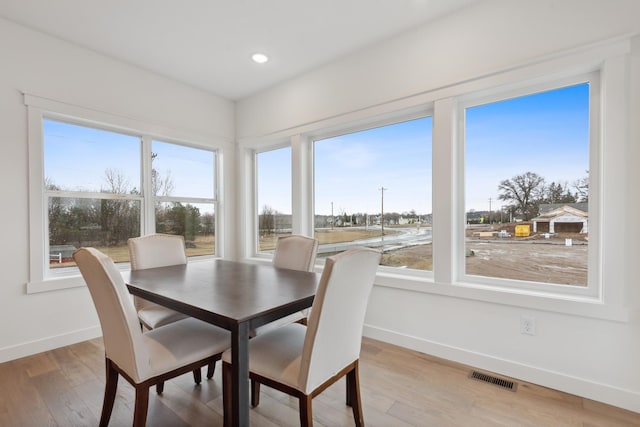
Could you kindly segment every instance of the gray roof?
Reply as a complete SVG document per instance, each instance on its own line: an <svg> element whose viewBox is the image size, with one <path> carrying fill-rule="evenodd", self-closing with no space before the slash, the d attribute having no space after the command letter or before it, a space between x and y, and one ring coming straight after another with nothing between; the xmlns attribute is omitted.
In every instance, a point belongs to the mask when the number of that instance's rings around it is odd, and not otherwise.
<svg viewBox="0 0 640 427"><path fill-rule="evenodd" d="M581 202L579 203L564 203L542 204L539 205L539 215L542 215L546 213L562 207L567 206L580 210L584 212L588 212L588 202Z"/></svg>

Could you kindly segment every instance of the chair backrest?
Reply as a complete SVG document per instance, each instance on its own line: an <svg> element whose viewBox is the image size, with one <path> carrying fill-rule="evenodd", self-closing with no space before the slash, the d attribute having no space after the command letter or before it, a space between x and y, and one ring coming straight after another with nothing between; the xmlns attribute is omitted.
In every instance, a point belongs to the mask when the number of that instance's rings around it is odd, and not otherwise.
<svg viewBox="0 0 640 427"><path fill-rule="evenodd" d="M149 370L149 357L147 349L144 343L137 315L123 279L111 258L94 248L81 248L73 253L73 257L88 287L100 321L103 337L106 356L114 362L132 378L137 382L142 378L146 377Z"/></svg>
<svg viewBox="0 0 640 427"><path fill-rule="evenodd" d="M318 240L313 238L301 235L280 236L277 241L273 261L274 266L281 268L304 271L313 271L318 247Z"/></svg>
<svg viewBox="0 0 640 427"><path fill-rule="evenodd" d="M131 238L127 241L132 270L146 269L165 266L187 264L187 259L184 239L183 235L152 234L135 238Z"/></svg>
<svg viewBox="0 0 640 427"><path fill-rule="evenodd" d="M301 363L299 386L308 393L337 373L346 366L359 358L363 327L369 295L372 288L381 256L379 251L369 248L360 247L351 249L331 257L327 258L308 321Z"/></svg>
<svg viewBox="0 0 640 427"><path fill-rule="evenodd" d="M154 234L134 238L130 238L127 243L132 271L166 266L186 264L187 262L184 239L183 235ZM153 306L153 304L139 297L134 297L134 302L136 310L141 310L147 307Z"/></svg>

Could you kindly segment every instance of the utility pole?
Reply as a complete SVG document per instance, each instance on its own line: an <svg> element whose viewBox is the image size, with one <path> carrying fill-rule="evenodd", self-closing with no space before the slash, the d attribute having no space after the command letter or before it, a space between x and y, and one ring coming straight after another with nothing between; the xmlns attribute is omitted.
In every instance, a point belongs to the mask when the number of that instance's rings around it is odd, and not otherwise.
<svg viewBox="0 0 640 427"><path fill-rule="evenodd" d="M491 221L491 220L492 204L491 206L492 200L490 196L489 201L489 224L493 223Z"/></svg>
<svg viewBox="0 0 640 427"><path fill-rule="evenodd" d="M334 227L334 217L333 206L333 202L331 202L331 228L333 231Z"/></svg>
<svg viewBox="0 0 640 427"><path fill-rule="evenodd" d="M383 239L384 237L384 191L388 189L382 186L379 190L381 191L381 232Z"/></svg>

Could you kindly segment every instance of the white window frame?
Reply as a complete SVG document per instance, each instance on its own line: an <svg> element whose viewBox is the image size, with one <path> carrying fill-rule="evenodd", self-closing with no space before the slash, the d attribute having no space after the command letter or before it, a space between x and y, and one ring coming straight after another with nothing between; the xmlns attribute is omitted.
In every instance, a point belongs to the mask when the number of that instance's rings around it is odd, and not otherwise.
<svg viewBox="0 0 640 427"><path fill-rule="evenodd" d="M217 218L218 182L217 176L219 152L214 149L198 147L176 141L169 140L150 137L145 135L143 138L143 178L144 194L152 194L151 183L151 161L146 161L146 159L151 159L152 145L153 142L167 143L205 150L214 153L214 185L213 189L214 193L212 198L173 196L152 196L152 202L168 203L199 204L212 204L214 208L214 217ZM143 203L147 210L145 211L143 220L144 224L143 230L154 230L141 233L146 234L156 231L155 214L155 203ZM144 176L149 177L144 180Z"/></svg>
<svg viewBox="0 0 640 427"><path fill-rule="evenodd" d="M616 204L624 204L625 174L628 112L627 105L628 58L630 53L630 40L626 37L536 59L499 72L395 100L318 120L262 137L256 136L239 140L241 158L238 170L243 190L250 193L241 209L247 209L252 199L250 156L245 154L278 141L290 140L295 151L292 175L292 181L303 180L302 188L307 188L307 196L293 193L294 209L300 204L298 215L294 212L294 221L301 221L301 232L312 233L313 198L311 194L313 177L311 139L360 128L363 124L391 118L403 111L433 109L433 182L437 182L433 189L433 277L417 277L398 269L379 269L375 285L421 293L495 303L547 311L625 322L633 318L633 309L628 302L623 257L603 256L620 250L612 237L620 232L618 224L624 224L626 219L623 209L616 209ZM590 73L599 73L600 118L595 121L591 117L591 125L599 124L596 141L590 145L590 234L598 234L597 243L590 236L589 259L589 289L584 296L573 292L548 292L538 289L519 290L515 288L479 283L476 279L465 281L460 273L464 251L463 222L464 214L464 165L460 139L461 127L459 103L483 97L539 86L557 86L562 80L573 80ZM250 227L240 227L245 236L244 256L249 260L256 255L252 246L253 222Z"/></svg>
<svg viewBox="0 0 640 427"><path fill-rule="evenodd" d="M141 200L141 235L155 232L155 199L151 193L150 185L151 167L151 141L158 141L191 147L215 152L215 175L214 198L206 198L158 197L158 201L177 201L197 203L213 203L215 215L215 256L221 256L222 226L224 220L219 212L220 202L218 195L221 176L221 155L219 147L212 147L202 142L207 139L200 136L196 136L146 123L139 120L93 110L24 93L24 101L27 108L28 122L29 170L29 280L26 285L26 294L86 286L77 267L68 267L60 269L48 269L49 237L47 208L49 195L78 198L121 199L130 199ZM150 194L150 197L131 195L114 195L106 193L52 192L46 190L44 186L44 157L43 122L47 119L130 135L139 136L142 142L141 167L143 194ZM129 263L120 263L119 269L125 271L130 268ZM213 256L203 256L198 258L210 258Z"/></svg>
<svg viewBox="0 0 640 427"><path fill-rule="evenodd" d="M259 186L258 177L258 156L259 154L286 148L290 147L292 156L291 160L292 174L291 173L292 198L293 199L293 191L294 186L293 173L293 147L290 141L289 141L279 143L279 144L252 150L251 153L253 185L254 190L252 193L254 196L252 204L253 236L252 252L254 257L261 259L272 259L273 255L268 252L259 250L259 225L260 208L258 201L258 190ZM292 233L296 234L300 232L292 224ZM293 201L292 201L292 220L294 216L293 213Z"/></svg>
<svg viewBox="0 0 640 427"><path fill-rule="evenodd" d="M313 157L314 145L317 141L340 136L393 125L405 122L434 116L433 106L430 103L425 105L421 105L417 108L414 107L393 112L354 124L308 133L305 137L309 145L311 165L315 164ZM397 267L380 265L377 271L390 276L396 276L422 280L433 280L433 270L401 269ZM315 208L314 203L315 199L314 190L315 186L313 185L310 190L311 198L311 226L310 235L313 236L315 231ZM312 176L311 181L313 184L315 178L315 170L312 166L310 172ZM432 187L431 192L433 195L433 174L431 179ZM432 214L433 212L433 199L432 201ZM432 245L436 244L432 240ZM325 263L322 259L321 264ZM433 133L431 136L433 141Z"/></svg>
<svg viewBox="0 0 640 427"><path fill-rule="evenodd" d="M471 94L459 97L457 115L459 130L457 143L458 182L457 193L460 197L459 210L456 216L458 220L456 260L455 283L460 286L464 286L503 290L509 292L528 293L561 297L600 301L602 296L599 248L601 243L600 224L601 210L599 188L600 188L601 172L599 161L602 152L601 147L600 129L601 117L600 110L601 88L599 71L564 78L554 79L532 85L525 83L504 89L499 87L489 93ZM465 158L465 113L466 109L481 105L489 104L583 83L589 83L589 190L589 231L588 274L586 286L567 285L472 275L465 274L465 211Z"/></svg>

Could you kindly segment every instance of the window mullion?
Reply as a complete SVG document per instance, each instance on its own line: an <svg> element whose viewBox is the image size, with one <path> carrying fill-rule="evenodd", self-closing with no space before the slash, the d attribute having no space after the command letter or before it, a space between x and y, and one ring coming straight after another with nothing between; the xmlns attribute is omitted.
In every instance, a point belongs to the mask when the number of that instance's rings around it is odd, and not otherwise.
<svg viewBox="0 0 640 427"><path fill-rule="evenodd" d="M462 174L461 159L456 157L458 143L456 129L458 125L456 118L456 104L453 98L439 100L434 103L433 128L433 176L438 178L438 184L433 186L433 222L432 226L433 240L433 264L434 280L438 283L452 283L457 275L456 271L458 263L457 248L465 245L457 236L462 235L459 231L459 220L462 200L456 194L463 194L461 186L456 184L462 182Z"/></svg>
<svg viewBox="0 0 640 427"><path fill-rule="evenodd" d="M144 135L141 139L141 182L143 198L143 206L141 210L141 235L155 233L155 207L156 201L153 192L153 178L152 155L152 138Z"/></svg>
<svg viewBox="0 0 640 427"><path fill-rule="evenodd" d="M313 227L313 213L312 204L313 196L312 179L311 142L306 138L300 135L297 135L292 138L292 163L291 167L292 179L292 232L312 236L314 232Z"/></svg>

